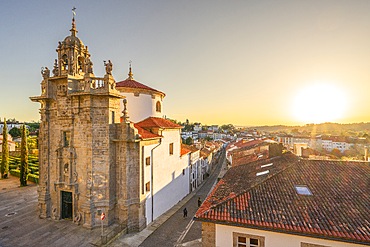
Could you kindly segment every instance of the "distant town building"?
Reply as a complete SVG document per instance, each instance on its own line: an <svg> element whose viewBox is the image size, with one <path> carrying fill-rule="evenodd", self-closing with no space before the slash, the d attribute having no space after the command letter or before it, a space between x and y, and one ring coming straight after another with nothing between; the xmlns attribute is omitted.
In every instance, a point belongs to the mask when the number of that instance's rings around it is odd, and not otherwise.
<svg viewBox="0 0 370 247"><path fill-rule="evenodd" d="M363 144L357 139L352 139L347 137L341 136L317 136L313 137L305 136L297 136L291 135L283 134L276 137L277 141L281 143L289 150L293 151L296 144L307 144L307 147L318 150L323 150L330 152L337 149L342 153L354 146L355 144L362 145L363 148Z"/></svg>
<svg viewBox="0 0 370 247"><path fill-rule="evenodd" d="M21 128L23 125L23 123L15 122L7 122L7 125L8 133L11 129L16 128L21 129ZM0 122L0 133L2 133L4 125L3 121L1 124ZM28 130L29 128L29 126L27 125L25 125Z"/></svg>
<svg viewBox="0 0 370 247"><path fill-rule="evenodd" d="M8 145L9 151L15 151L16 149L16 144L13 140L11 135L8 134L7 138L8 142ZM3 136L4 135L0 134L0 154L2 151Z"/></svg>

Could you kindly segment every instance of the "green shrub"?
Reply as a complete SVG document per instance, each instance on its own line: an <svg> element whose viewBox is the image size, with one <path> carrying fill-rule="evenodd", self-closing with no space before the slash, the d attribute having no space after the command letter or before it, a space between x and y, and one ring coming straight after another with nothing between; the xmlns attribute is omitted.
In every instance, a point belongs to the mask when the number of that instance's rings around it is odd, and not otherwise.
<svg viewBox="0 0 370 247"><path fill-rule="evenodd" d="M34 174L28 174L27 180L38 184L39 180L39 176Z"/></svg>
<svg viewBox="0 0 370 247"><path fill-rule="evenodd" d="M15 169L19 168L18 167L18 165L14 164L10 164L9 167L10 170Z"/></svg>
<svg viewBox="0 0 370 247"><path fill-rule="evenodd" d="M14 170L10 170L10 174L14 176L19 177L20 175L20 170L16 169L12 169Z"/></svg>

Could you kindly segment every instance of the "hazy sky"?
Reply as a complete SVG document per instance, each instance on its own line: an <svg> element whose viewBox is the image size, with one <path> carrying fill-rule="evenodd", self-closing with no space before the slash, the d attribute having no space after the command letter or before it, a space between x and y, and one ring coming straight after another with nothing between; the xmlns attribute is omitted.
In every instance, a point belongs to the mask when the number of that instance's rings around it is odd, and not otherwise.
<svg viewBox="0 0 370 247"><path fill-rule="evenodd" d="M15 118L22 121L39 120L38 104L30 101L29 96L40 95L41 67L52 68L58 42L70 34L72 13L71 8L76 7L78 36L89 48L94 64L95 75L104 76L103 60L111 60L114 66L113 75L117 81L127 79L128 65L131 59L135 80L166 93L164 111L168 117L183 121L200 122L204 124L219 124L230 123L241 125L301 124L311 122L329 121L345 123L370 121L370 1L349 0L271 1L256 0L224 1L211 0L101 1L82 0L76 1L24 0L4 1L0 2L0 74L1 78L0 117Z"/></svg>

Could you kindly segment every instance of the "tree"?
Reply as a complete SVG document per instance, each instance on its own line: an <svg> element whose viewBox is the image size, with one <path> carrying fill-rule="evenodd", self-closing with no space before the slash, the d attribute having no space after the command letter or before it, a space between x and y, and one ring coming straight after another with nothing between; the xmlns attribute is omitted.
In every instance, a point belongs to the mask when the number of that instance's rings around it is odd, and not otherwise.
<svg viewBox="0 0 370 247"><path fill-rule="evenodd" d="M32 122L28 123L24 123L29 126L29 132L36 132L38 131L40 127L40 123L36 122Z"/></svg>
<svg viewBox="0 0 370 247"><path fill-rule="evenodd" d="M1 178L8 178L9 168L9 154L8 139L8 135L6 119L4 119L4 125L2 135L3 135L2 146L2 158L0 171L1 175Z"/></svg>
<svg viewBox="0 0 370 247"><path fill-rule="evenodd" d="M186 138L184 143L188 145L192 145L193 143L193 139L191 137L187 137L189 138Z"/></svg>
<svg viewBox="0 0 370 247"><path fill-rule="evenodd" d="M27 137L26 128L24 124L21 129L22 130L21 147L21 156L20 175L20 185L23 186L27 186L28 165L28 156Z"/></svg>
<svg viewBox="0 0 370 247"><path fill-rule="evenodd" d="M227 133L230 132L231 132L236 128L231 124L224 124L226 125L222 125L220 128L221 130Z"/></svg>
<svg viewBox="0 0 370 247"><path fill-rule="evenodd" d="M28 150L36 149L38 148L37 137L32 136L28 136L27 141Z"/></svg>
<svg viewBox="0 0 370 247"><path fill-rule="evenodd" d="M22 136L21 135L21 130L16 127L13 127L9 132L9 133L13 138L18 137Z"/></svg>

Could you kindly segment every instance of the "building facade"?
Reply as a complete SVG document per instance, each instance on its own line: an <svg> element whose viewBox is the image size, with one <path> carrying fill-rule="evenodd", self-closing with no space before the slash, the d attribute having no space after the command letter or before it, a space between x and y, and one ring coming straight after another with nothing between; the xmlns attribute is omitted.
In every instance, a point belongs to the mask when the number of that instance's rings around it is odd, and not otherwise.
<svg viewBox="0 0 370 247"><path fill-rule="evenodd" d="M40 175L38 191L38 209L40 218L51 218L55 220L66 219L88 228L100 226L102 212L106 215L105 225L116 223L131 231L141 230L150 222L170 208L189 193L189 178L188 159L181 155L180 126L162 118L162 100L165 94L140 84L116 83L112 73L113 64L110 60L104 63L106 74L102 77L95 77L93 70L93 66L88 49L77 36L76 24L73 17L71 32L57 47L57 55L52 72L46 67L42 69L41 96L30 97L32 101L40 103L40 116L39 153ZM131 67L127 82L133 82Z"/></svg>

